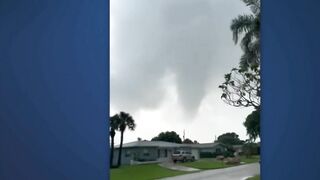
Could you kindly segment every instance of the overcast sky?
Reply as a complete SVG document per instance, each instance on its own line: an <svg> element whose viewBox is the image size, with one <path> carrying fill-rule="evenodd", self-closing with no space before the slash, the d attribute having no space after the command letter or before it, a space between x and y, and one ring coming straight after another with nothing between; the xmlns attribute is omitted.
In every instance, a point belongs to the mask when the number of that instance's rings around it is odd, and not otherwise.
<svg viewBox="0 0 320 180"><path fill-rule="evenodd" d="M253 110L249 108L238 108L227 105L220 99L221 91L218 87L224 80L224 74L229 72L233 67L237 66L241 55L241 48L233 43L230 28L231 20L239 14L249 13L249 9L239 0L110 0L110 39L111 52L110 61L110 115L123 111L130 113L136 122L137 126L135 132L125 131L124 142L136 141L138 137L149 140L163 131L176 131L182 137L185 129L185 137L202 143L214 141L215 136L228 132L236 132L243 139L247 139L246 130L243 124L245 117ZM116 143L119 144L119 134L117 134Z"/></svg>

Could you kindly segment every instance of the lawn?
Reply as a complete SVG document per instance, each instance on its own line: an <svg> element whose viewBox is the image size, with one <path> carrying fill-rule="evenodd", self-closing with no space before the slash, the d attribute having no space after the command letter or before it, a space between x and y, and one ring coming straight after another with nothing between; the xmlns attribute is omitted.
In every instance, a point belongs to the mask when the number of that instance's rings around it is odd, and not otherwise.
<svg viewBox="0 0 320 180"><path fill-rule="evenodd" d="M256 176L246 179L248 180L260 180L260 175L256 175Z"/></svg>
<svg viewBox="0 0 320 180"><path fill-rule="evenodd" d="M218 161L213 158L204 158L193 162L179 163L179 165L196 168L199 169L203 170L212 169L217 169L230 167L235 165L225 165L222 161ZM252 156L248 158L244 157L240 157L242 163L243 161L245 164L250 163L252 163L259 162L260 158L259 156Z"/></svg>
<svg viewBox="0 0 320 180"><path fill-rule="evenodd" d="M260 156L253 156L246 158L248 157L242 156L240 158L241 162L250 163L254 163L259 162L260 158Z"/></svg>
<svg viewBox="0 0 320 180"><path fill-rule="evenodd" d="M146 164L144 165L125 165L115 169L111 169L111 179L109 180L147 180L168 177L185 174L188 172L177 171L171 170L161 167L157 164Z"/></svg>
<svg viewBox="0 0 320 180"><path fill-rule="evenodd" d="M193 162L179 163L179 165L190 167L191 167L204 170L209 169L216 169L230 167L230 165L226 165L221 161L216 161L215 159L205 158Z"/></svg>
<svg viewBox="0 0 320 180"><path fill-rule="evenodd" d="M180 175L188 173L188 172L170 170L162 167L157 164L147 164L143 165L124 165L119 168L113 169L111 169L111 180L145 180L156 179ZM218 161L213 158L204 158L193 162L179 163L177 164L184 166L191 167L203 170L213 169L217 169L230 167L233 165L225 165L222 161ZM250 163L258 162L261 158L258 156L253 156L249 158L243 157L241 157L241 162ZM261 178L258 176L256 176L251 179L248 180L258 180Z"/></svg>

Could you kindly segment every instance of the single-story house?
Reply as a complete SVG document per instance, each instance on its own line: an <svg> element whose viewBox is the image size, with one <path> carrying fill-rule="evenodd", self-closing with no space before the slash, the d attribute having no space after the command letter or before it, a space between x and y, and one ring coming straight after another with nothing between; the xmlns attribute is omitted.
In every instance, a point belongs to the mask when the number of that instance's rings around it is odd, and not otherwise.
<svg viewBox="0 0 320 180"><path fill-rule="evenodd" d="M147 141L136 141L128 143L123 144L122 153L121 164L133 164L141 162L162 162L171 160L171 154L176 150L184 150L192 153L196 160L200 158L200 153L206 152L213 153L222 153L227 150L222 144L218 143L191 144L180 144L161 141ZM114 150L114 154L113 163L116 164L118 159L119 145L117 145Z"/></svg>

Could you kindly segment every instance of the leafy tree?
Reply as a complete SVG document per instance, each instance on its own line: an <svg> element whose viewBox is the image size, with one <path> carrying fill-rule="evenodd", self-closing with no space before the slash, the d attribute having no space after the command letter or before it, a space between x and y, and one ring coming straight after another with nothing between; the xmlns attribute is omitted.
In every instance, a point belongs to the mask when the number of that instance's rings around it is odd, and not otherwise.
<svg viewBox="0 0 320 180"><path fill-rule="evenodd" d="M237 107L254 107L255 109L259 109L260 105L261 94L260 77L260 69L258 66L258 68L250 70L245 71L237 68L233 68L230 73L226 74L225 77L225 82L221 85L218 87L221 88L223 92L221 96L224 102L230 105Z"/></svg>
<svg viewBox="0 0 320 180"><path fill-rule="evenodd" d="M244 121L244 126L245 126L247 130L247 134L249 135L250 139L252 139L254 142L260 135L260 111L259 109L254 111L249 115L248 115L245 122Z"/></svg>
<svg viewBox="0 0 320 180"><path fill-rule="evenodd" d="M172 131L171 132L167 131L166 132L162 132L157 136L151 139L151 141L163 141L177 143L182 143L182 141L180 137L176 132Z"/></svg>
<svg viewBox="0 0 320 180"><path fill-rule="evenodd" d="M247 107L251 106L257 109L260 107L261 88L260 85L260 17L260 0L242 0L245 4L251 8L253 14L245 15L240 15L236 18L232 20L231 27L234 42L237 44L240 35L243 35L243 37L240 44L243 51L243 55L240 59L239 68L233 68L230 73L225 75L225 82L219 86L223 92L221 97L227 104L238 107Z"/></svg>
<svg viewBox="0 0 320 180"><path fill-rule="evenodd" d="M120 144L119 151L118 162L117 166L120 166L121 164L121 156L122 152L123 140L124 131L128 128L130 130L135 130L136 125L134 120L130 114L129 113L121 112L118 114L119 120L119 129L121 133Z"/></svg>
<svg viewBox="0 0 320 180"><path fill-rule="evenodd" d="M109 118L110 130L109 134L111 139L111 143L110 158L110 167L112 167L113 166L112 161L113 163L114 143L114 138L116 133L117 132L115 131L119 129L119 116L117 114Z"/></svg>
<svg viewBox="0 0 320 180"><path fill-rule="evenodd" d="M184 139L182 143L187 144L193 144L195 143L191 140L187 138L185 140Z"/></svg>
<svg viewBox="0 0 320 180"><path fill-rule="evenodd" d="M239 37L242 37L240 44L243 53L240 59L239 68L233 68L230 73L225 75L225 82L218 87L223 90L221 97L225 103L237 107L253 107L256 109L247 118L244 124L251 139L255 140L259 135L261 129L256 127L260 122L259 114L260 110L261 89L260 82L260 19L260 0L241 0L248 6L249 6L252 12L251 14L239 15L237 18L233 19L230 27L233 34L233 39L236 45L239 41Z"/></svg>
<svg viewBox="0 0 320 180"><path fill-rule="evenodd" d="M219 142L228 146L236 145L240 145L244 143L245 142L239 139L239 135L235 134L237 133L232 132L228 132L228 133L223 134L218 137L216 141L217 142Z"/></svg>
<svg viewBox="0 0 320 180"><path fill-rule="evenodd" d="M225 75L225 82L219 86L223 92L221 97L225 103L237 107L253 107L256 109L249 115L248 115L244 123L245 128L246 126L247 133L252 140L254 140L259 137L260 131L260 114L261 94L260 77L259 73L260 69L256 69L244 71L244 70L234 68L230 73Z"/></svg>

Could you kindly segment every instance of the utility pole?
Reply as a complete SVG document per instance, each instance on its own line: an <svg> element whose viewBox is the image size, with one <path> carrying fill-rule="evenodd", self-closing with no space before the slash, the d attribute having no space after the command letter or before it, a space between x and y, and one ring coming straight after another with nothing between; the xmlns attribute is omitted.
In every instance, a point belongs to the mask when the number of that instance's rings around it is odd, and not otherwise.
<svg viewBox="0 0 320 180"><path fill-rule="evenodd" d="M183 130L183 142L185 139L185 130Z"/></svg>

